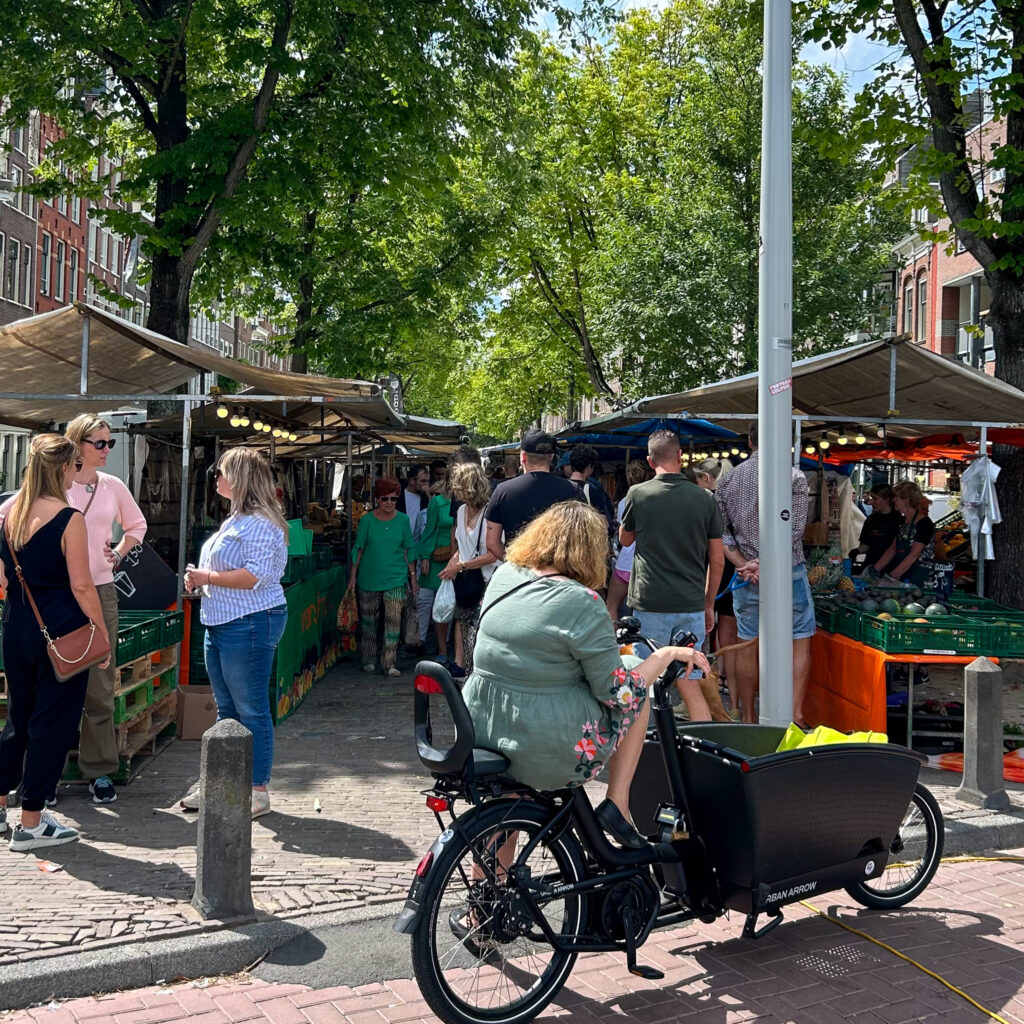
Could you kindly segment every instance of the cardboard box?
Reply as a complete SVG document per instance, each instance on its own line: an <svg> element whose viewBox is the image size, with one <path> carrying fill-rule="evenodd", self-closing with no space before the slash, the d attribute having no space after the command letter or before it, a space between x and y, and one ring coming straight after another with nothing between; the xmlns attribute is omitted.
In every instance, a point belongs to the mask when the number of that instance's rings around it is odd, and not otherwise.
<svg viewBox="0 0 1024 1024"><path fill-rule="evenodd" d="M208 685L192 684L178 688L177 722L177 739L182 740L199 740L208 728L215 724L217 716L217 706L212 691L212 687Z"/></svg>

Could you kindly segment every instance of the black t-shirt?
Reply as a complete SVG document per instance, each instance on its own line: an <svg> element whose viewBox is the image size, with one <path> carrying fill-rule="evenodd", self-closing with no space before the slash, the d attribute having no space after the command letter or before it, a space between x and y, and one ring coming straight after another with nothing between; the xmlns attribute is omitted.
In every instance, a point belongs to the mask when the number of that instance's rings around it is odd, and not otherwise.
<svg viewBox="0 0 1024 1024"><path fill-rule="evenodd" d="M868 516L863 525L860 537L860 543L867 545L866 565L874 565L885 553L896 537L898 529L904 520L900 512L892 511L888 513L873 512Z"/></svg>
<svg viewBox="0 0 1024 1024"><path fill-rule="evenodd" d="M603 515L608 523L609 535L612 535L616 515L614 506L606 493L596 480L590 479L584 481L569 480L581 499L589 504Z"/></svg>
<svg viewBox="0 0 1024 1024"><path fill-rule="evenodd" d="M580 498L576 486L563 476L548 472L530 472L502 482L495 488L485 512L486 520L502 525L506 545L535 517L558 502Z"/></svg>

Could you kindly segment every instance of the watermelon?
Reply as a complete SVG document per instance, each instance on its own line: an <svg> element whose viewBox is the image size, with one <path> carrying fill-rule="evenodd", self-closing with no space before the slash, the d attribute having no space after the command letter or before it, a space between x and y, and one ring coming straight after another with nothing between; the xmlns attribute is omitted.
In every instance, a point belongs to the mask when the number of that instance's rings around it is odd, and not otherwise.
<svg viewBox="0 0 1024 1024"><path fill-rule="evenodd" d="M860 601L859 610L866 614L875 614L878 610L878 605L876 601L869 599Z"/></svg>
<svg viewBox="0 0 1024 1024"><path fill-rule="evenodd" d="M925 608L916 602L911 602L906 605L903 610L904 614L911 616L921 616L925 614Z"/></svg>
<svg viewBox="0 0 1024 1024"><path fill-rule="evenodd" d="M894 598L888 598L883 600L879 606L879 610L892 614L896 614L900 612L900 605Z"/></svg>
<svg viewBox="0 0 1024 1024"><path fill-rule="evenodd" d="M931 603L925 610L924 615L928 618L942 617L948 615L949 613L946 607L940 603Z"/></svg>

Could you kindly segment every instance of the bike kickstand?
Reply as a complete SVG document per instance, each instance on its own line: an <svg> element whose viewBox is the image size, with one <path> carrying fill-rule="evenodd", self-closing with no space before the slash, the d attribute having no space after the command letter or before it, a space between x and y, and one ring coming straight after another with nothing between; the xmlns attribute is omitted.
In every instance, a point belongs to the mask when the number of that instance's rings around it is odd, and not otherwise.
<svg viewBox="0 0 1024 1024"><path fill-rule="evenodd" d="M637 949L635 929L635 914L632 908L626 908L623 912L623 924L625 932L627 963L627 968L631 974L649 980L660 980L664 978L664 972L652 967L638 964L636 957Z"/></svg>
<svg viewBox="0 0 1024 1024"><path fill-rule="evenodd" d="M747 915L741 937L752 939L759 939L763 937L780 924L783 919L783 913L781 909L774 909L766 912L770 920L761 928L757 930L756 925L759 913L752 913Z"/></svg>

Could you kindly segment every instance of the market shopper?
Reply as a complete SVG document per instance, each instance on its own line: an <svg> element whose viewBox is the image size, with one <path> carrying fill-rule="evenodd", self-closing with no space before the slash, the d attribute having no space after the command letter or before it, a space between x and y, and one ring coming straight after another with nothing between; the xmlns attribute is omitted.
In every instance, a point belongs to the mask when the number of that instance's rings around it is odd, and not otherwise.
<svg viewBox="0 0 1024 1024"><path fill-rule="evenodd" d="M68 504L67 493L82 464L78 446L61 434L42 434L32 439L22 487L4 517L0 540L0 585L5 593L3 641L4 667L8 691L8 716L0 740L0 833L7 832L7 794L23 783L20 823L11 837L10 848L18 853L78 840L77 830L60 824L44 806L47 797L53 794L81 721L89 678L87 670L59 682L47 652L47 646L28 598L28 590L51 637L59 638L92 622L97 640L109 644L103 611L90 568L90 545L84 516ZM23 586L16 567L20 568L28 589ZM113 659L109 655L102 665L105 669Z"/></svg>
<svg viewBox="0 0 1024 1024"><path fill-rule="evenodd" d="M273 659L287 623L287 608L281 580L288 562L288 531L267 460L255 449L235 447L222 456L216 472L216 492L230 503L230 514L202 548L198 567L188 566L184 582L187 592L202 594L201 621L206 628L204 656L220 720L235 719L253 734L252 818L270 812L269 783L272 771L274 736L268 691ZM185 809L199 809L198 787L181 801Z"/></svg>
<svg viewBox="0 0 1024 1024"><path fill-rule="evenodd" d="M739 639L743 641L757 637L759 630L759 525L757 421L750 424L748 435L751 457L726 475L717 486L715 497L723 517L725 554L744 583L732 592ZM814 610L802 543L808 508L808 487L805 475L794 467L792 471L791 521L793 617L793 721L800 725L806 725L803 706L810 672L811 642L816 627ZM755 723L754 700L759 684L758 644L737 649L734 667L743 723Z"/></svg>
<svg viewBox="0 0 1024 1024"><path fill-rule="evenodd" d="M420 642L425 645L428 629L433 625L437 646L437 661L442 664L447 664L449 623L432 623L431 614L435 597L441 581L441 572L451 559L453 552L451 537L454 520L451 513L452 497L447 478L442 478L431 487L432 496L428 506L426 524L418 546L417 555L420 572L417 607Z"/></svg>
<svg viewBox="0 0 1024 1024"><path fill-rule="evenodd" d="M925 512L924 496L917 484L910 480L900 480L892 489L895 510L901 517L896 536L884 553L874 564L874 569L878 572L886 573L890 578L922 587L930 581L934 567L934 547L935 525Z"/></svg>
<svg viewBox="0 0 1024 1024"><path fill-rule="evenodd" d="M618 618L626 600L635 550L635 543L619 546L608 587L606 604L613 620ZM645 460L635 459L628 463L625 470L625 479L627 487L631 488L651 478L651 472ZM623 496L618 502L616 510L616 521L621 522L627 497Z"/></svg>
<svg viewBox="0 0 1024 1024"><path fill-rule="evenodd" d="M622 545L636 544L627 601L642 624L642 633L663 645L671 644L678 631L691 632L698 638L694 645L698 650L713 624L713 604L722 571L722 520L713 498L682 474L682 455L678 435L661 429L648 437L648 461L655 478L632 487L627 495L618 536ZM677 686L693 721L711 720L711 713L696 677L677 680ZM649 653L645 645L638 645L637 654Z"/></svg>
<svg viewBox="0 0 1024 1024"><path fill-rule="evenodd" d="M872 487L865 499L871 509L861 529L858 549L851 553L854 557L858 554L866 554L865 564L872 567L879 561L896 539L900 527L905 518L893 508L893 489L887 484L879 484Z"/></svg>
<svg viewBox="0 0 1024 1024"><path fill-rule="evenodd" d="M90 570L99 595L108 635L116 638L119 629L118 598L114 578L120 564L130 551L143 542L147 528L146 520L127 486L117 477L102 471L115 444L109 424L92 414L81 414L68 424L65 435L80 448L82 467L68 493L69 504L83 513L88 533ZM114 694L118 677L115 658L106 668L91 668L79 742L78 765L89 786L94 804L107 804L116 801L117 795L110 777L119 767L120 762L114 720ZM115 546L113 542L113 524L120 526L122 535Z"/></svg>
<svg viewBox="0 0 1024 1024"><path fill-rule="evenodd" d="M451 473L452 495L460 501L451 537L454 549L451 560L440 574L441 578L452 580L456 596L456 618L461 634L461 649L452 670L454 676L461 677L472 671L474 646L481 605L486 587L494 570L495 556L486 550L484 510L490 497L490 487L482 469L471 462L453 467Z"/></svg>
<svg viewBox="0 0 1024 1024"><path fill-rule="evenodd" d="M500 561L504 559L505 548L526 525L542 512L561 501L579 499L576 487L560 473L552 473L552 461L556 448L555 438L541 430L532 430L524 433L521 444L520 459L524 474L513 479L507 479L496 487L485 512L487 526L486 547Z"/></svg>
<svg viewBox="0 0 1024 1024"><path fill-rule="evenodd" d="M360 520L353 551L354 563L347 589L358 588L363 671L374 672L377 655L378 618L383 607L384 619L384 644L379 666L386 677L396 677L400 674L395 664L402 612L408 585L418 594L416 566L417 549L413 542L408 516L396 510L400 494L400 483L395 477L382 477L373 486L378 506Z"/></svg>
<svg viewBox="0 0 1024 1024"><path fill-rule="evenodd" d="M597 480L593 479L598 462L598 453L592 446L584 444L574 446L569 456L569 464L571 469L570 480L577 489L582 500L596 509L604 516L608 525L609 539L614 538L616 521L615 509L610 499Z"/></svg>
<svg viewBox="0 0 1024 1024"><path fill-rule="evenodd" d="M426 512L430 499L430 476L425 465L417 464L410 467L406 485L402 493L401 511L408 517L414 542L418 542L425 528Z"/></svg>

